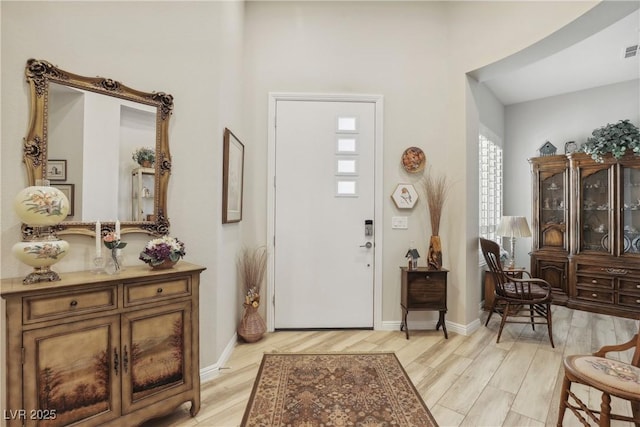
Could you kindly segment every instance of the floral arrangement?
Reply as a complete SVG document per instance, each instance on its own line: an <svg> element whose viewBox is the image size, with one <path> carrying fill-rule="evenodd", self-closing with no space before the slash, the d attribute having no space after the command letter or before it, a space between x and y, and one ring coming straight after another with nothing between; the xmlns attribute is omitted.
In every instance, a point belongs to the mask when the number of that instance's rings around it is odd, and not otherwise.
<svg viewBox="0 0 640 427"><path fill-rule="evenodd" d="M640 133L638 127L632 124L629 119L621 120L615 124L608 124L593 131L592 136L587 139L586 143L579 148L580 151L590 155L596 162L603 162L603 156L609 153L617 160L629 152L634 154L640 157Z"/></svg>
<svg viewBox="0 0 640 427"><path fill-rule="evenodd" d="M153 267L159 265L168 260L175 263L186 254L184 243L174 237L164 236L162 237L150 240L146 245L144 249L140 254L139 259Z"/></svg>
<svg viewBox="0 0 640 427"><path fill-rule="evenodd" d="M132 155L132 159L141 165L145 162L152 164L155 162L155 152L153 149L146 147L140 147L134 151Z"/></svg>
<svg viewBox="0 0 640 427"><path fill-rule="evenodd" d="M260 303L260 289L265 275L267 258L267 251L265 246L253 249L244 248L241 252L237 260L237 265L239 270L240 278L243 284L244 290L244 306L249 307L258 308Z"/></svg>
<svg viewBox="0 0 640 427"><path fill-rule="evenodd" d="M115 232L108 232L103 238L103 242L106 247L111 250L111 254L114 264L116 271L120 270L120 265L119 265L117 249L121 249L126 247L127 243L120 240L120 236Z"/></svg>

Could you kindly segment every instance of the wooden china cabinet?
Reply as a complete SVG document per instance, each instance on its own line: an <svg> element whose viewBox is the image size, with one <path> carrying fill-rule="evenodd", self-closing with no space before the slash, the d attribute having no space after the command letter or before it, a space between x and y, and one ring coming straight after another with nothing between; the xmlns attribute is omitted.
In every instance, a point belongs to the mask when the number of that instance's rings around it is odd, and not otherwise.
<svg viewBox="0 0 640 427"><path fill-rule="evenodd" d="M195 415L200 407L198 294L200 273L204 268L181 261L172 269L155 271L146 266L129 267L118 275L94 274L90 272L61 273L61 281L22 285L22 278L3 279L0 294L6 301L7 377L4 419L8 427L39 426L132 426L169 412L186 402L191 402L191 414Z"/></svg>
<svg viewBox="0 0 640 427"><path fill-rule="evenodd" d="M571 213L572 234L570 264L570 282L571 307L608 314L636 318L640 317L640 157L629 155L617 160L608 155L600 164L581 152L569 156L570 161L572 206Z"/></svg>
<svg viewBox="0 0 640 427"><path fill-rule="evenodd" d="M533 181L531 270L533 275L547 280L553 287L554 303L578 309L623 317L640 318L640 157L629 154L619 160L607 155L602 162L597 162L583 152L567 155L548 156L530 159Z"/></svg>
<svg viewBox="0 0 640 427"><path fill-rule="evenodd" d="M532 193L533 197L531 271L534 277L542 278L551 284L553 292L554 302L558 304L566 304L568 299L569 241L570 230L569 223L569 162L567 157L562 155L540 157L529 159L531 166L533 189Z"/></svg>

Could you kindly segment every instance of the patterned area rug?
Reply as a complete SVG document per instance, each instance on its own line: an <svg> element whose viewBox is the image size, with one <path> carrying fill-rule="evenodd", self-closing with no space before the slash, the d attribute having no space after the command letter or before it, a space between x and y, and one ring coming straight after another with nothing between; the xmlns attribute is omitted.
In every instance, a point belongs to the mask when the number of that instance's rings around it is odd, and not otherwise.
<svg viewBox="0 0 640 427"><path fill-rule="evenodd" d="M422 427L437 426L436 422L404 370L394 353L331 353L327 354L264 354L241 425L248 427L261 426L265 427L288 426L313 427L328 426L397 427Z"/></svg>

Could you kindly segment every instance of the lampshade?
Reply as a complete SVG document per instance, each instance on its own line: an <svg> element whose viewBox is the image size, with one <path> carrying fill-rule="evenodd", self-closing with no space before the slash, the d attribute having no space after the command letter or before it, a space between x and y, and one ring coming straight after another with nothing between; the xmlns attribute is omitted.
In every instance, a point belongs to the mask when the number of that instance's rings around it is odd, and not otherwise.
<svg viewBox="0 0 640 427"><path fill-rule="evenodd" d="M50 226L55 225L63 221L66 217L69 211L69 201L62 191L54 187L49 187L49 180L38 180L35 186L30 186L20 191L14 199L14 209L16 213L23 222L31 226Z"/></svg>
<svg viewBox="0 0 640 427"><path fill-rule="evenodd" d="M531 237L531 232L527 221L525 217L521 216L503 216L496 230L496 235L500 236L509 237Z"/></svg>

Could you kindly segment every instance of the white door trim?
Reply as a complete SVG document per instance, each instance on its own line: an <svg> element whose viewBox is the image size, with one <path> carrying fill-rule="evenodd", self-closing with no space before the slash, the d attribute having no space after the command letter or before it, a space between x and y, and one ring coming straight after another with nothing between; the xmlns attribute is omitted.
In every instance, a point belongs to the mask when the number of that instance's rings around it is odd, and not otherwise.
<svg viewBox="0 0 640 427"><path fill-rule="evenodd" d="M382 264L383 220L383 96L366 94L326 94L304 93L269 92L268 119L268 143L267 160L268 164L267 217L267 246L270 254L274 254L275 206L275 185L274 181L275 167L275 151L276 133L275 124L277 101L316 101L339 102L366 102L375 104L375 141L374 154L375 158L374 171L374 184L375 188L374 199L374 240L377 247L374 256L374 329L378 330L382 328ZM266 280L267 278L266 300L270 303L266 305L267 331L273 331L275 322L274 309L274 257L270 256L268 260Z"/></svg>

